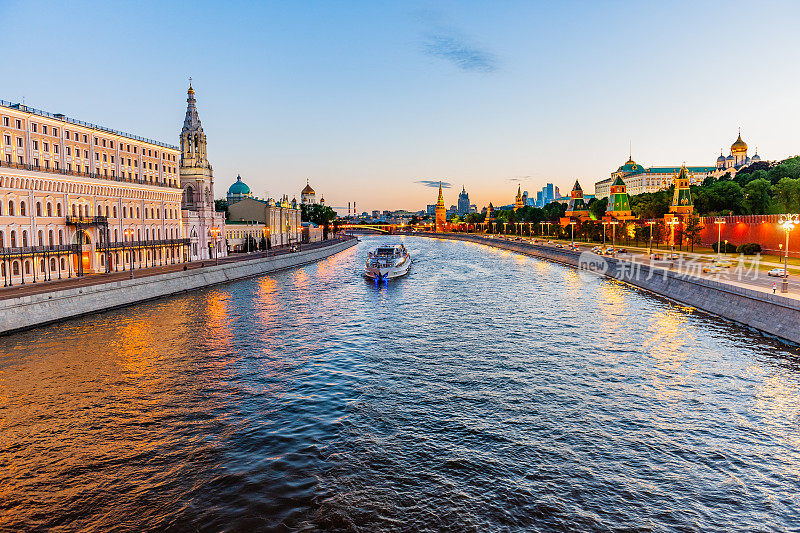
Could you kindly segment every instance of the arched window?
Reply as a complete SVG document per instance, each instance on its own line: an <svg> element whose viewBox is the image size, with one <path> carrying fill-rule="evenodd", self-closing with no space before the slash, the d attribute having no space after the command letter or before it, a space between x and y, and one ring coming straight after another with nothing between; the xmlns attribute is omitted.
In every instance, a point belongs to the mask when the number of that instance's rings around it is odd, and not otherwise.
<svg viewBox="0 0 800 533"><path fill-rule="evenodd" d="M114 206L113 207L113 218L117 219L117 209L116 205Z"/></svg>
<svg viewBox="0 0 800 533"><path fill-rule="evenodd" d="M116 229L114 229L114 242L118 242L118 230Z"/></svg>
<svg viewBox="0 0 800 533"><path fill-rule="evenodd" d="M60 258L60 269L63 270L65 269L65 260L62 256L62 258Z"/></svg>
<svg viewBox="0 0 800 533"><path fill-rule="evenodd" d="M62 207L60 203L59 202L56 206L56 208L57 216L60 217L62 216Z"/></svg>
<svg viewBox="0 0 800 533"><path fill-rule="evenodd" d="M22 235L22 247L28 247L28 235L27 230L23 230Z"/></svg>
<svg viewBox="0 0 800 533"><path fill-rule="evenodd" d="M17 236L16 231L12 230L10 234L10 245L12 248L17 247Z"/></svg>
<svg viewBox="0 0 800 533"><path fill-rule="evenodd" d="M72 212L72 216L75 217L76 215L76 205L74 204L72 204L71 208Z"/></svg>
<svg viewBox="0 0 800 533"><path fill-rule="evenodd" d="M184 200L184 205L189 206L194 206L194 188L190 185L184 189L184 195L183 202Z"/></svg>
<svg viewBox="0 0 800 533"><path fill-rule="evenodd" d="M31 261L25 260L24 265L25 274L28 275L31 273L30 262Z"/></svg>
<svg viewBox="0 0 800 533"><path fill-rule="evenodd" d="M17 275L17 277L20 273L19 261L18 263L18 261L14 261L12 265L12 275Z"/></svg>
<svg viewBox="0 0 800 533"><path fill-rule="evenodd" d="M24 201L21 201L20 204L20 216L26 216L26 205Z"/></svg>
<svg viewBox="0 0 800 533"><path fill-rule="evenodd" d="M15 216L15 205L13 201L9 201L9 203L8 212L9 216Z"/></svg>
<svg viewBox="0 0 800 533"><path fill-rule="evenodd" d="M109 206L106 206L105 209L105 215L107 219L109 216Z"/></svg>
<svg viewBox="0 0 800 533"><path fill-rule="evenodd" d="M140 209L138 206L136 209L136 218L140 218Z"/></svg>
<svg viewBox="0 0 800 533"><path fill-rule="evenodd" d="M64 237L63 230L60 229L58 233L59 246L64 244Z"/></svg>
<svg viewBox="0 0 800 533"><path fill-rule="evenodd" d="M123 218L127 218L127 206L123 206L122 209L122 214Z"/></svg>
<svg viewBox="0 0 800 533"><path fill-rule="evenodd" d="M54 246L55 242L54 241L54 234L53 230L49 230L48 239L49 244L50 246Z"/></svg>
<svg viewBox="0 0 800 533"><path fill-rule="evenodd" d="M2 231L0 231L0 248L5 247L5 243L4 232Z"/></svg>
<svg viewBox="0 0 800 533"><path fill-rule="evenodd" d="M46 263L44 258L40 259L40 271L43 273L47 272L46 271Z"/></svg>
<svg viewBox="0 0 800 533"><path fill-rule="evenodd" d="M55 258L51 258L50 261L50 269L51 271L55 271L57 268L57 266Z"/></svg>
<svg viewBox="0 0 800 533"><path fill-rule="evenodd" d="M52 217L53 215L52 204L48 202L46 208L47 215L48 217Z"/></svg>
<svg viewBox="0 0 800 533"><path fill-rule="evenodd" d="M39 246L43 246L44 244L43 232L44 231L40 230L38 232L38 244Z"/></svg>
<svg viewBox="0 0 800 533"><path fill-rule="evenodd" d="M41 218L42 214L41 202L36 201L36 216Z"/></svg>

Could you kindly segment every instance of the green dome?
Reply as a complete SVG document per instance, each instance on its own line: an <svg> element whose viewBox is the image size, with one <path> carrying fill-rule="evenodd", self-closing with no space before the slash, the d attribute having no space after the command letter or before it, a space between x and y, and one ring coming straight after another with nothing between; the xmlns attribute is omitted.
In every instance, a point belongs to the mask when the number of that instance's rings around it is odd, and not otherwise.
<svg viewBox="0 0 800 533"><path fill-rule="evenodd" d="M237 181L230 186L228 190L228 195L239 195L243 196L250 195L251 191L249 187L242 181L240 176L237 176Z"/></svg>

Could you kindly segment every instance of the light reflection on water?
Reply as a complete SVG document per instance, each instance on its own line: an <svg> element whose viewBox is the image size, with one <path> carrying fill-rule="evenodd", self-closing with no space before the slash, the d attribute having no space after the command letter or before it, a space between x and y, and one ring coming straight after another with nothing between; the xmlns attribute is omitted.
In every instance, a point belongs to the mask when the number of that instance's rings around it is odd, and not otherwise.
<svg viewBox="0 0 800 533"><path fill-rule="evenodd" d="M413 238L404 239L415 261L410 276L377 288L360 275L363 256L382 239L368 238L356 249L305 267L89 317L0 339L0 530L250 531L255 530L591 530L595 529L786 530L798 524L800 375L795 349L610 281L583 278L563 267L475 244Z"/></svg>

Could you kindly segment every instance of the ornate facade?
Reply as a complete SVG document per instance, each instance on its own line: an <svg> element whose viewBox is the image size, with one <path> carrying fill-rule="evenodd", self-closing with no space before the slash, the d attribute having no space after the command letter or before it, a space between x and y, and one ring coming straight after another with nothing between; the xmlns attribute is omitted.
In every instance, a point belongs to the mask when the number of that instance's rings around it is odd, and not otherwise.
<svg viewBox="0 0 800 533"><path fill-rule="evenodd" d="M87 273L117 271L183 261L187 256L187 245L182 231L180 182L178 168L179 151L177 147L18 104L0 101L0 277L4 286L70 277Z"/></svg>

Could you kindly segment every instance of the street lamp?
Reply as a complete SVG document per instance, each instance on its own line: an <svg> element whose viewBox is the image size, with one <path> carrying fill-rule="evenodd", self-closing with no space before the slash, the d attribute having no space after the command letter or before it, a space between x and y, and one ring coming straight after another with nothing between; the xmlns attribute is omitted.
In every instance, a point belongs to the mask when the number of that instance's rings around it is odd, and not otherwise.
<svg viewBox="0 0 800 533"><path fill-rule="evenodd" d="M725 223L725 219L721 217L717 217L714 221L718 228L718 241L717 252L718 260L720 259L721 249L721 226ZM726 252L727 250L727 239L726 241Z"/></svg>
<svg viewBox="0 0 800 533"><path fill-rule="evenodd" d="M649 225L650 232L649 239L649 256L652 256L652 251L653 231L653 227L655 223L656 222L651 220L646 223Z"/></svg>
<svg viewBox="0 0 800 533"><path fill-rule="evenodd" d="M606 235L608 222L604 221L602 222L603 228L603 239L602 244L603 248L605 248L606 242Z"/></svg>
<svg viewBox="0 0 800 533"><path fill-rule="evenodd" d="M784 253L784 273L781 290L782 293L788 293L788 260L789 238L789 232L793 229L795 225L800 224L800 215L794 214L788 214L781 217L779 221L785 232L786 236L786 241Z"/></svg>
<svg viewBox="0 0 800 533"><path fill-rule="evenodd" d="M675 235L675 226L680 223L678 219L674 217L667 221L667 222L671 227L671 257L674 253Z"/></svg>
<svg viewBox="0 0 800 533"><path fill-rule="evenodd" d="M576 223L575 221L571 221L569 224L571 227L571 239L572 243L571 244L573 248L575 247L574 236L574 230Z"/></svg>
<svg viewBox="0 0 800 533"><path fill-rule="evenodd" d="M615 220L614 220L609 222L609 223L612 227L612 250L614 254L616 254L615 239L615 230L616 226L619 222Z"/></svg>
<svg viewBox="0 0 800 533"><path fill-rule="evenodd" d="M217 243L218 237L220 233L220 229L217 227L213 227L209 229L209 233L211 234L212 238L213 245L215 258L215 264L219 265L218 258L219 254L217 250Z"/></svg>
<svg viewBox="0 0 800 533"><path fill-rule="evenodd" d="M130 279L133 279L134 273L134 258L133 256L134 252L131 246L130 259ZM128 228L123 231L123 236L128 238L131 242L134 234L134 230L132 228ZM123 241L123 271L124 269L124 239Z"/></svg>

